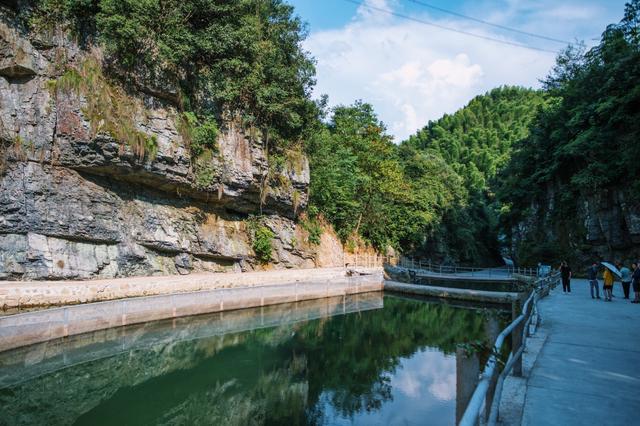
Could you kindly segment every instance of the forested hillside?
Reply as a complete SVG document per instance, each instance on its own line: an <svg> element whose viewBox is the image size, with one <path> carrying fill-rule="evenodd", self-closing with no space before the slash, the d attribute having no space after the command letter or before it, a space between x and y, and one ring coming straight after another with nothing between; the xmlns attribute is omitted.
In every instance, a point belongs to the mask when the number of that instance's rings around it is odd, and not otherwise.
<svg viewBox="0 0 640 426"><path fill-rule="evenodd" d="M562 257L585 263L594 258L638 259L640 243L640 2L636 0L627 4L624 17L619 24L609 26L604 32L598 45L586 52L580 45L569 47L558 59L555 67L543 83L549 99L533 123L529 137L518 143L512 161L503 174L504 178L499 197L504 206L503 223L514 251L524 262L539 258L548 261Z"/></svg>
<svg viewBox="0 0 640 426"><path fill-rule="evenodd" d="M310 195L310 215L321 214L333 225L341 238L351 247L362 241L384 251L389 247L408 251L423 244L425 234L431 232L438 224L444 212L463 202L465 196L462 180L439 156L402 153L386 133L384 124L380 122L369 104L357 102L352 105L335 108L325 128L310 139L307 147L310 157L311 174Z"/></svg>
<svg viewBox="0 0 640 426"><path fill-rule="evenodd" d="M440 158L459 176L463 183L463 196L453 208L445 210L440 223L428 237L424 246L415 248L429 256L450 257L455 261L482 263L498 258L500 250L498 243L498 218L500 207L495 198L496 187L500 185L496 175L509 163L513 144L529 135L529 125L544 101L543 93L528 89L513 87L502 87L475 98L466 106L451 115L447 115L436 121L429 122L427 126L401 145L400 149L406 159L405 163L409 168L415 152ZM413 179L421 179L420 173L412 175Z"/></svg>
<svg viewBox="0 0 640 426"><path fill-rule="evenodd" d="M432 122L395 149L387 142L385 150L374 150L366 143L355 146L352 142L372 131L384 141L384 128L369 106L361 104L338 108L325 134L324 151L311 144L312 172L311 201L334 225L345 239L354 232L380 249L388 245L428 258L476 264L497 261L500 253L512 256L521 264L554 263L563 257L577 264L584 264L594 259L637 259L640 254L640 2L635 0L627 4L622 21L606 29L599 44L587 52L579 45L567 47L539 91L510 87L499 88L476 98L457 112ZM345 111L364 110L369 121L358 123L345 121ZM351 157L364 166L386 165L373 175L366 167L342 168ZM368 156L374 152L387 162L372 162ZM373 191L362 190L365 181Z"/></svg>

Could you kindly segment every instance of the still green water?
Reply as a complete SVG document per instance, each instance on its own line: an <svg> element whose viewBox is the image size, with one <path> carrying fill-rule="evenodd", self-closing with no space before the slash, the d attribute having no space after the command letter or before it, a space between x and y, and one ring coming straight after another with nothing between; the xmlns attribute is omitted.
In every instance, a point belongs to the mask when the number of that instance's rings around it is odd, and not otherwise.
<svg viewBox="0 0 640 426"><path fill-rule="evenodd" d="M104 331L0 354L0 425L49 425L66 424L89 425L377 425L453 425L456 419L456 349L457 344L489 340L505 319L498 311L461 307L374 293L180 319Z"/></svg>

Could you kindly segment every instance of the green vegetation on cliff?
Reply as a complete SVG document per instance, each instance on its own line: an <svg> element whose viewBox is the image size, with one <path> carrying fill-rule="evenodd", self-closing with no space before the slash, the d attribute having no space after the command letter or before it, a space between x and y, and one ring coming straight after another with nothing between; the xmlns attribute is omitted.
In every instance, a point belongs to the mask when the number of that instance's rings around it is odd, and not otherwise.
<svg viewBox="0 0 640 426"><path fill-rule="evenodd" d="M518 256L524 259L543 258L550 260L559 256L575 257L576 252L586 248L584 224L575 219L579 200L618 190L626 195L626 208L637 205L640 198L640 150L637 145L640 137L640 1L635 0L626 6L625 15L619 24L608 26L602 35L600 44L585 52L581 45L568 47L558 58L556 65L544 82L550 100L534 120L530 136L517 145L512 161L504 172L503 185L499 192L500 198L505 205L503 219L505 229L510 230L522 223L532 223L518 242Z"/></svg>
<svg viewBox="0 0 640 426"><path fill-rule="evenodd" d="M313 61L300 46L306 35L303 23L293 13L293 7L279 0L240 0L231 2L220 0L34 0L29 22L36 31L46 32L60 25L66 26L88 44L99 44L105 48L107 65L121 80L161 95L187 111L193 111L205 121L210 114L223 119L239 119L246 128L254 129L269 146L296 144L317 118L317 109L309 95L314 82L315 69Z"/></svg>
<svg viewBox="0 0 640 426"><path fill-rule="evenodd" d="M516 246L520 260L527 262L569 254L585 241L585 228L576 219L576 204L587 195L623 187L626 201L636 203L640 189L640 151L636 148L640 133L640 0L628 3L622 23L607 28L599 45L586 52L579 46L571 46L561 55L541 91L503 86L475 98L459 111L431 122L407 140L396 146L369 104L361 102L334 108L325 123L322 119L322 104L311 101L315 70L314 61L300 46L306 35L305 26L283 0L32 0L28 23L36 31L44 32L60 26L75 33L85 45L101 45L108 76L172 103L183 112L182 132L189 143L201 188L213 187L211 160L219 152L215 141L218 129L232 121L241 125L249 137L261 140L270 155L261 190L261 200L270 188L290 188L283 170L297 170L304 161L302 145L311 165L309 221L314 242L318 242L318 215L324 216L345 242L365 242L381 250L391 247L429 257L467 263L489 263L498 258L501 248ZM269 246L258 244L253 249L265 262L270 256ZM140 137L139 151L153 151L153 144ZM548 233L530 223L540 223L543 217ZM295 213L301 196L293 190ZM135 125L123 127L135 136ZM268 240L266 233L259 234L257 241ZM523 235L513 236L513 228ZM113 116L124 116L114 109ZM548 239L551 232L558 241Z"/></svg>

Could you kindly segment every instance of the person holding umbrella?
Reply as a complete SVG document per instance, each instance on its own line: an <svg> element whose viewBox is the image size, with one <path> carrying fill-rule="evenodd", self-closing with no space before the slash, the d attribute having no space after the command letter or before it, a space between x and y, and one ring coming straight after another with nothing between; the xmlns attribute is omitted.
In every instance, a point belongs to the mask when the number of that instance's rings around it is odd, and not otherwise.
<svg viewBox="0 0 640 426"><path fill-rule="evenodd" d="M614 281L614 276L612 272L607 268L606 267L603 273L603 283L604 281L603 287L605 299L605 301L612 301L612 292Z"/></svg>
<svg viewBox="0 0 640 426"><path fill-rule="evenodd" d="M614 274L621 278L621 273L615 266L610 263L606 262L600 262L605 268L603 275L605 299L607 301L612 301L612 292L613 286L615 279Z"/></svg>

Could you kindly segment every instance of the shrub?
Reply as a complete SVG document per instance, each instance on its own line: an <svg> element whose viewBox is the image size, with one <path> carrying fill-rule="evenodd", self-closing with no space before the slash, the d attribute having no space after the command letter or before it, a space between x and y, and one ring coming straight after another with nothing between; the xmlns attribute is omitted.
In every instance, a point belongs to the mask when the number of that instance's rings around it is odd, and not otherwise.
<svg viewBox="0 0 640 426"><path fill-rule="evenodd" d="M251 236L252 244L252 248L256 255L256 257L263 265L271 261L272 253L273 250L272 241L275 235L269 228L262 223L261 219L251 216L248 221L248 228Z"/></svg>
<svg viewBox="0 0 640 426"><path fill-rule="evenodd" d="M315 216L314 218L306 217L300 223L304 230L308 232L308 240L310 244L316 245L320 244L323 231L320 221Z"/></svg>
<svg viewBox="0 0 640 426"><path fill-rule="evenodd" d="M139 130L136 124L136 118L141 115L142 107L137 100L127 95L123 88L109 80L103 73L101 63L94 57L88 57L76 67L70 66L54 81L47 83L54 95L60 92L82 95L86 101L86 106L82 109L82 113L89 121L93 135L104 134L108 135L117 141L128 145L137 157L141 159L146 158L153 159L157 155L158 141L155 135L150 136Z"/></svg>
<svg viewBox="0 0 640 426"><path fill-rule="evenodd" d="M200 118L193 112L188 111L183 113L182 118L179 123L179 130L183 138L189 144L192 158L198 158L207 151L214 153L218 151L217 137L219 132L216 120L213 116L208 115Z"/></svg>

